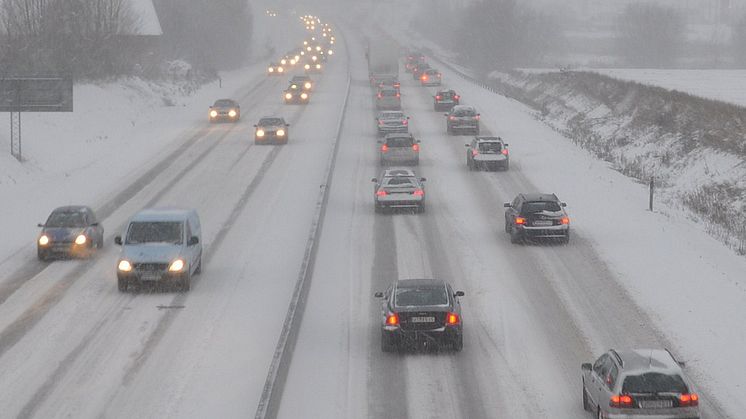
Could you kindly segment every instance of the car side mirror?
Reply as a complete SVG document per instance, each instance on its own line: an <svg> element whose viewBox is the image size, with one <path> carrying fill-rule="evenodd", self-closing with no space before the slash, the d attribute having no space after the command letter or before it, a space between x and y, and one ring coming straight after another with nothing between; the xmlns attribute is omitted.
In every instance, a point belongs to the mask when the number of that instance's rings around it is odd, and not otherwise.
<svg viewBox="0 0 746 419"><path fill-rule="evenodd" d="M406 119L408 120L411 118L407 116Z"/></svg>
<svg viewBox="0 0 746 419"><path fill-rule="evenodd" d="M465 147L470 147L470 144L465 144Z"/></svg>
<svg viewBox="0 0 746 419"><path fill-rule="evenodd" d="M510 145L508 143L504 143L504 146L507 147Z"/></svg>
<svg viewBox="0 0 746 419"><path fill-rule="evenodd" d="M592 368L592 364L590 363L583 363L581 366L581 370L584 371L588 371L590 372Z"/></svg>
<svg viewBox="0 0 746 419"><path fill-rule="evenodd" d="M425 182L427 179L424 177L420 178L421 183L422 182Z"/></svg>
<svg viewBox="0 0 746 419"><path fill-rule="evenodd" d="M95 223L92 223L89 225L95 227L100 225L100 223L98 222L93 222Z"/></svg>
<svg viewBox="0 0 746 419"><path fill-rule="evenodd" d="M288 123L286 123L285 126L288 127L291 125Z"/></svg>
<svg viewBox="0 0 746 419"><path fill-rule="evenodd" d="M462 291L456 291L455 294L456 297L462 297L466 294Z"/></svg>
<svg viewBox="0 0 746 419"><path fill-rule="evenodd" d="M377 183L378 181L378 179L377 178L373 178L372 177L371 182Z"/></svg>
<svg viewBox="0 0 746 419"><path fill-rule="evenodd" d="M373 295L377 298L383 298L384 295L383 292L377 292Z"/></svg>
<svg viewBox="0 0 746 419"><path fill-rule="evenodd" d="M38 223L37 226L43 228L44 226L44 224L40 223Z"/></svg>
<svg viewBox="0 0 746 419"><path fill-rule="evenodd" d="M257 127L257 124L254 124L253 127Z"/></svg>
<svg viewBox="0 0 746 419"><path fill-rule="evenodd" d="M116 245L122 245L122 240L121 236L117 235L116 237L115 235L114 241Z"/></svg>
<svg viewBox="0 0 746 419"><path fill-rule="evenodd" d="M506 208L510 208L511 206L511 204L509 203L504 203L503 207L504 206Z"/></svg>
<svg viewBox="0 0 746 419"><path fill-rule="evenodd" d="M199 243L199 238L196 236L192 236L189 240L188 245L190 246L195 245Z"/></svg>
<svg viewBox="0 0 746 419"><path fill-rule="evenodd" d="M379 140L381 139L377 140L378 145L379 144L382 144L383 142L383 140Z"/></svg>
<svg viewBox="0 0 746 419"><path fill-rule="evenodd" d="M481 116L480 112L479 114L478 112L476 116Z"/></svg>
<svg viewBox="0 0 746 419"><path fill-rule="evenodd" d="M566 207L568 205L566 203L562 202L561 205L562 207Z"/></svg>
<svg viewBox="0 0 746 419"><path fill-rule="evenodd" d="M444 116L448 116L449 114L448 113L444 113Z"/></svg>

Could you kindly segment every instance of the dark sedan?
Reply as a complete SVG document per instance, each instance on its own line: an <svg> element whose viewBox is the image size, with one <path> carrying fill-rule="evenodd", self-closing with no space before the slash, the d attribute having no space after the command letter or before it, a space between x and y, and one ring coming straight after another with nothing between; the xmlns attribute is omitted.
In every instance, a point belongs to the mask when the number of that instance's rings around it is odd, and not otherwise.
<svg viewBox="0 0 746 419"><path fill-rule="evenodd" d="M103 247L103 240L104 230L98 221L92 209L85 206L65 206L54 209L44 224L38 224L42 229L37 240L37 257L43 261L53 257L80 257L90 255L95 249Z"/></svg>
<svg viewBox="0 0 746 419"><path fill-rule="evenodd" d="M431 279L407 279L395 281L385 292L379 292L374 295L382 300L381 348L385 352L400 349L438 349L444 346L449 346L457 352L463 348L463 326L459 298L465 294L461 291L455 291L446 281Z"/></svg>
<svg viewBox="0 0 746 419"><path fill-rule="evenodd" d="M505 232L509 234L512 243L518 243L528 239L559 239L564 245L570 242L570 220L565 210L566 204L560 201L555 194L524 193L517 196L512 203L505 203Z"/></svg>
<svg viewBox="0 0 746 419"><path fill-rule="evenodd" d="M235 100L229 99L218 99L213 105L209 107L208 117L210 122L226 121L231 122L237 122L240 118L240 105Z"/></svg>
<svg viewBox="0 0 746 419"><path fill-rule="evenodd" d="M267 144L271 143L280 144L287 144L289 136L289 124L281 117L262 117L255 126L255 144Z"/></svg>

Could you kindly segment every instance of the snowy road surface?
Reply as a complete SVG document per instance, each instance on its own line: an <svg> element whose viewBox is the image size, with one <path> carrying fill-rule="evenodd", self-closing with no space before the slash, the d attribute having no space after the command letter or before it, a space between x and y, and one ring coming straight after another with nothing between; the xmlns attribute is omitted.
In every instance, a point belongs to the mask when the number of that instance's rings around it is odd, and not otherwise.
<svg viewBox="0 0 746 419"><path fill-rule="evenodd" d="M625 222L614 229L598 221L604 204L611 218L626 212L655 225L669 225L680 246L667 248L657 259L670 264L696 247L713 260L729 279L745 265L698 231L688 231L662 216L623 207L626 197L639 193L639 187L592 159L535 120L520 105L475 88L442 68L447 85L461 91L465 103L479 105L485 134L500 134L511 144L512 160L509 172L468 172L465 163L465 136L446 136L443 115L431 109L433 88L422 88L402 72L402 102L422 147L419 175L427 177L428 210L423 214L374 214L370 179L378 174L374 113L361 39L349 36L350 56L338 48L308 106L284 106L278 97L286 79L261 77L261 67L236 88L242 107L242 122L180 129L115 189L95 198L106 227L107 246L92 259L37 263L25 249L0 262L0 417L246 417L254 414L305 250L306 240L336 129L348 69L353 79L311 289L278 415L283 418L496 418L591 418L581 408L579 367L610 347L668 347L693 357L693 374L702 391L704 418L735 418L744 408L744 390L731 387L723 362L743 366L733 350L706 352L696 338L725 343L722 328L733 330L732 339L744 342L737 309L720 324L688 322L705 316L686 291L644 293L609 248L641 248L621 251L627 263L661 270L645 256L646 243L664 243L671 238L648 237L639 244L629 240ZM118 249L110 243L128 217L142 207L170 205L197 208L202 219L205 250L204 268L189 293L118 293L114 270ZM380 352L379 303L373 296L397 278L432 277L445 279L467 294L462 300L466 339L462 353L397 354ZM520 191L556 192L568 205L574 232L570 245L511 245L503 232L503 207ZM288 146L253 146L251 125L261 116L280 113L291 123ZM713 286L726 291L705 307L717 317L746 300L743 290L723 280ZM708 264L688 257L680 267L708 275ZM671 317L683 316L695 333L671 329ZM599 185L621 189L619 197L603 195ZM672 279L661 273L654 279L670 289ZM690 306L664 302L674 297ZM684 278L694 288L700 283Z"/></svg>

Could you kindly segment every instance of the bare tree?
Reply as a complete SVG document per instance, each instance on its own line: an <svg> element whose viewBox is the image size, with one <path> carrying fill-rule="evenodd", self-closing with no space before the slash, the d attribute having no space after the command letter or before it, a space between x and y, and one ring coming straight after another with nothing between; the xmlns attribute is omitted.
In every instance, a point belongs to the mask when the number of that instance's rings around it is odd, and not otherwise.
<svg viewBox="0 0 746 419"><path fill-rule="evenodd" d="M635 3L627 6L617 21L617 44L618 50L627 63L634 66L667 67L675 65L685 41L685 22L683 17L676 9L653 3Z"/></svg>

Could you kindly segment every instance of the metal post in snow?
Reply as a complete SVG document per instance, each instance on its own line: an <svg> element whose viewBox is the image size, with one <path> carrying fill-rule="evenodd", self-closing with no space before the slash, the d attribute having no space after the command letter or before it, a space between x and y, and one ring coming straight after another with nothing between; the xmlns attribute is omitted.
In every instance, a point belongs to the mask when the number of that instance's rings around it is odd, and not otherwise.
<svg viewBox="0 0 746 419"><path fill-rule="evenodd" d="M651 176L649 186L649 211L653 212L654 192L654 187L655 185L653 176Z"/></svg>

